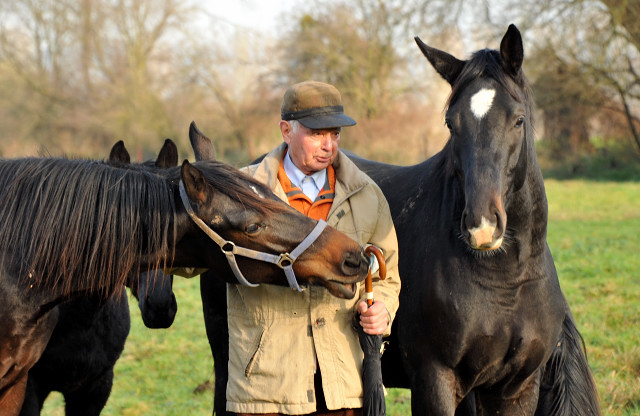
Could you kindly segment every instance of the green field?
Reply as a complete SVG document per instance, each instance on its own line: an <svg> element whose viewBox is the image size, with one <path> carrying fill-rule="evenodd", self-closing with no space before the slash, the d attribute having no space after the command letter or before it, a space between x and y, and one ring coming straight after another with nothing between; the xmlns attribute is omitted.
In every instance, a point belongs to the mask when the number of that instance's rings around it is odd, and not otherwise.
<svg viewBox="0 0 640 416"><path fill-rule="evenodd" d="M600 393L603 413L607 415L640 415L640 183L547 180L550 216L548 241L555 259L562 286L572 308L578 327L585 339L588 355ZM199 280L176 279L174 286L179 305L178 315L172 328L165 330L149 330L143 326L135 302L131 303L132 329L124 352L116 367L115 386L103 415L210 415L212 407L212 360L203 324L199 292ZM388 416L404 416L410 414L410 396L409 391L390 389L387 399ZM64 415L61 396L55 394L46 402L44 415Z"/></svg>

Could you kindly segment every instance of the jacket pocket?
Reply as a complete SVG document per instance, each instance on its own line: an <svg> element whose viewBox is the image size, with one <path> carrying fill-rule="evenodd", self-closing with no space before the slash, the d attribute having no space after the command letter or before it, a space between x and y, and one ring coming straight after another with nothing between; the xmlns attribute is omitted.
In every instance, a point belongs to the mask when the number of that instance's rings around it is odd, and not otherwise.
<svg viewBox="0 0 640 416"><path fill-rule="evenodd" d="M265 331L264 327L255 335L253 342L253 347L249 350L251 353L245 366L245 370L244 371L245 377L249 378L253 369L255 365L258 360L261 347L263 343L265 336Z"/></svg>

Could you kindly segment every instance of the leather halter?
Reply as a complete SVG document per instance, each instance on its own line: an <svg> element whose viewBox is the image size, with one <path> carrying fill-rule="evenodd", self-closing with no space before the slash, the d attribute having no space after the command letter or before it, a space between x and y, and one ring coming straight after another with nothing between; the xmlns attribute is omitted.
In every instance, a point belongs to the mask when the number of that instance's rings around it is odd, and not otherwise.
<svg viewBox="0 0 640 416"><path fill-rule="evenodd" d="M305 251L319 236L327 225L325 221L319 220L315 227L295 249L290 253L284 253L277 255L261 252L246 248L237 246L232 242L223 238L212 229L201 219L196 214L192 208L182 180L179 183L179 191L184 206L191 218L214 242L218 244L222 251L225 255L236 278L240 284L251 287L256 287L260 284L255 284L250 282L244 277L237 264L235 257L236 254L241 256L275 264L283 269L290 287L299 292L304 291L298 284L292 267L297 257Z"/></svg>

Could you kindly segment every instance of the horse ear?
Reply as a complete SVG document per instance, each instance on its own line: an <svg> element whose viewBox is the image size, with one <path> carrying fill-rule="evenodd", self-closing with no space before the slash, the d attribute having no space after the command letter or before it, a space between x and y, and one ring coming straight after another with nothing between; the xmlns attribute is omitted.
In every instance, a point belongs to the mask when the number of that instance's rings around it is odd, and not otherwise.
<svg viewBox="0 0 640 416"><path fill-rule="evenodd" d="M524 52L521 34L515 25L511 24L503 38L500 45L500 51L504 68L506 72L512 76L516 76L521 69L524 57Z"/></svg>
<svg viewBox="0 0 640 416"><path fill-rule="evenodd" d="M216 160L216 152L214 147L210 139L201 132L197 127L194 121L190 122L189 134L189 138L197 161L208 160Z"/></svg>
<svg viewBox="0 0 640 416"><path fill-rule="evenodd" d="M122 140L120 140L114 144L110 152L108 161L125 164L130 164L130 156Z"/></svg>
<svg viewBox="0 0 640 416"><path fill-rule="evenodd" d="M177 147L171 139L167 138L164 143L160 151L157 159L155 163L156 167L163 168L168 168L173 167L178 165L178 152Z"/></svg>
<svg viewBox="0 0 640 416"><path fill-rule="evenodd" d="M199 204L203 204L207 202L209 188L202 172L192 165L185 159L181 167L181 178L184 184L187 195L189 199Z"/></svg>
<svg viewBox="0 0 640 416"><path fill-rule="evenodd" d="M429 61L436 71L451 85L452 85L460 74L466 62L458 59L455 57L443 51L431 47L425 44L419 37L413 38L424 55Z"/></svg>

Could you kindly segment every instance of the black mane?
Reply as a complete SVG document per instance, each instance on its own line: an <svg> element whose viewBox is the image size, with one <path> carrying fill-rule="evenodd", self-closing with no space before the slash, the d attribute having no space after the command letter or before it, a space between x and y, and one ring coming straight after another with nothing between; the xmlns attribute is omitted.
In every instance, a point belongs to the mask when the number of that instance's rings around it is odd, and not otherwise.
<svg viewBox="0 0 640 416"><path fill-rule="evenodd" d="M204 173L210 186L228 196L232 199L238 201L249 210L265 214L276 212L280 212L290 208L279 200L267 186L248 175L244 174L234 167L225 163L216 161L201 161L193 164ZM255 191L259 191L264 198L260 197ZM169 170L170 173L178 172L175 170Z"/></svg>
<svg viewBox="0 0 640 416"><path fill-rule="evenodd" d="M5 266L31 285L58 291L63 297L78 292L98 292L108 295L123 285L129 276L139 274L142 253L154 253L156 268L164 268L166 255L173 245L176 207L172 185L180 180L180 167L165 170L133 165L116 165L106 162L57 158L0 159L0 255L4 256ZM264 213L277 212L283 209L269 189L231 166L220 162L207 161L195 163L212 187L243 205L246 209ZM266 198L259 197L252 187L261 192Z"/></svg>
<svg viewBox="0 0 640 416"><path fill-rule="evenodd" d="M102 162L53 158L30 158L0 161L0 255L4 256L5 266L31 285L49 288L60 292L62 296L81 291L98 291L109 294L124 283L130 274L139 272L139 260L143 252L166 253L173 233L169 228L175 212L173 193L165 180L151 173L117 168ZM161 268L163 259L158 257L157 262Z"/></svg>

